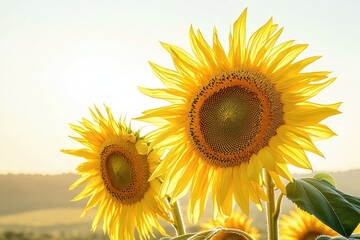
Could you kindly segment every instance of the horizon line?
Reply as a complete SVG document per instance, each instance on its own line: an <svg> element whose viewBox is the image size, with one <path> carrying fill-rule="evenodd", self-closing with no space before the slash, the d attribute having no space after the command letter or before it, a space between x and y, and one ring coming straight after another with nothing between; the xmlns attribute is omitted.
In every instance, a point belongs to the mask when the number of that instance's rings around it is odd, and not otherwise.
<svg viewBox="0 0 360 240"><path fill-rule="evenodd" d="M75 172L73 171L69 171L67 172L60 172L54 173L50 172L46 173L40 172L0 172L0 176L13 175L31 175L36 176L34 175L49 176L68 175L72 174L75 175L79 175ZM341 173L345 172L354 171L360 170L360 168L353 168L355 169L339 170L332 170L328 171L322 170L306 170L300 169L300 172L295 172L292 174L308 174L321 172L332 173Z"/></svg>

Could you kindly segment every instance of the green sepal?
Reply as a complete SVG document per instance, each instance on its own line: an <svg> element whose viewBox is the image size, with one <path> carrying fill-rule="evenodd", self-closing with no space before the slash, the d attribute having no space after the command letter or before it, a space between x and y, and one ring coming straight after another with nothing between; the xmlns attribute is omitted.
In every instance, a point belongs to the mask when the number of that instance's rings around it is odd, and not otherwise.
<svg viewBox="0 0 360 240"><path fill-rule="evenodd" d="M334 179L330 174L322 172L323 173L318 173L313 176L313 178L320 180L324 180L331 184L335 189L336 187L336 183Z"/></svg>

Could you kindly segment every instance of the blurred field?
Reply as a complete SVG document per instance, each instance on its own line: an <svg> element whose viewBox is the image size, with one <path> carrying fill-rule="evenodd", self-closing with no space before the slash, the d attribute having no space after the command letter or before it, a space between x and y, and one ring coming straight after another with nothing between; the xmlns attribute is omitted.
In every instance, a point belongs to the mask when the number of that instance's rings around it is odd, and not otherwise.
<svg viewBox="0 0 360 240"><path fill-rule="evenodd" d="M46 226L59 225L88 223L90 224L95 214L95 209L92 210L86 215L82 218L79 217L82 212L83 208L55 208L51 209L45 209L14 214L0 216L0 225L22 225L36 227L42 226Z"/></svg>

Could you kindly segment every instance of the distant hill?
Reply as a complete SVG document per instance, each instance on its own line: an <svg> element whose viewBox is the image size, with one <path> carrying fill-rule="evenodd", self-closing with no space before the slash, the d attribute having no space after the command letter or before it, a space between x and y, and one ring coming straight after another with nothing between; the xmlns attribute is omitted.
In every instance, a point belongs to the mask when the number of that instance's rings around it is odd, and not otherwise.
<svg viewBox="0 0 360 240"><path fill-rule="evenodd" d="M6 175L0 175L0 232L9 231L21 232L30 230L39 234L56 233L67 234L79 234L86 237L82 239L89 239L89 235L93 239L101 239L89 233L91 225L92 218L96 210L92 210L84 219L80 219L80 214L87 201L86 199L82 201L74 202L69 201L73 198L81 191L81 187L72 191L68 190L69 186L79 177L74 174L50 175L42 175L8 174ZM338 189L350 195L360 196L360 189L357 183L360 183L360 169L343 172L336 172L330 173L335 179ZM251 208L250 217L254 219L254 224L263 232L266 225L264 212L259 212L252 204ZM286 213L295 206L285 198L282 207L282 213ZM199 223L204 222L211 218L212 214L211 210L210 203ZM186 220L187 195L181 201L182 209ZM302 175L296 174L293 178L311 177L316 173ZM73 235L68 238L62 236L53 239L75 239ZM199 227L186 225L195 231ZM66 221L58 220L63 217ZM36 225L35 220L39 222Z"/></svg>
<svg viewBox="0 0 360 240"><path fill-rule="evenodd" d="M0 216L3 215L18 213L29 211L53 208L66 208L64 207L75 208L83 207L87 200L76 202L69 201L76 196L81 191L81 187L71 191L68 190L69 186L79 177L75 174L49 175L29 175L21 174L17 175L11 174L0 175ZM330 173L335 179L337 184L337 188L342 191L351 195L355 195L360 196L360 189L358 184L353 184L360 182L360 169L343 172L336 172ZM310 177L314 175L314 173L310 174L304 175L294 175L295 178ZM183 201L183 205L186 205L186 197Z"/></svg>
<svg viewBox="0 0 360 240"><path fill-rule="evenodd" d="M6 175L0 175L0 216L4 215L36 210L52 208L75 207L82 207L84 203L78 202L69 202L80 190L69 191L68 187L79 177L74 174L50 175L29 175L21 174L17 175L11 174Z"/></svg>

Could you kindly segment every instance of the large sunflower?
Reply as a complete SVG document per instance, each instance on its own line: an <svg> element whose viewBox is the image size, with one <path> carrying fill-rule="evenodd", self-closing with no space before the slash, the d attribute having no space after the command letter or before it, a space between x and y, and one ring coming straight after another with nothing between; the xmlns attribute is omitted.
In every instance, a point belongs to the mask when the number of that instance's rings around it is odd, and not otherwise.
<svg viewBox="0 0 360 240"><path fill-rule="evenodd" d="M206 230L213 229L219 226L225 227L226 228L230 228L242 230L256 239L260 238L260 236L259 232L257 228L251 226L253 220L252 219L248 219L246 215L242 214L239 210L237 211L232 213L232 214L229 218L220 217L215 221L211 219L210 218L209 222L201 225L202 229ZM211 239L214 240L223 240L232 239L245 240L247 239L239 235L233 233L223 232L220 231L214 235Z"/></svg>
<svg viewBox="0 0 360 240"><path fill-rule="evenodd" d="M107 118L102 115L95 105L95 111L90 109L94 123L86 119L81 122L79 126L71 124L71 128L82 136L73 138L85 146L85 148L74 150L61 150L66 153L85 158L87 160L76 167L80 178L69 187L73 189L87 182L83 190L73 200L75 201L90 197L82 216L91 208L99 205L97 212L92 224L92 230L95 231L101 219L103 219L103 229L111 239L134 239L134 233L136 228L140 239L148 239L153 234L153 226L162 234L166 234L158 220L158 215L166 219L168 208L166 202L158 196L160 184L159 179L147 180L159 162L159 154L154 151L149 151L146 141L139 136L139 131L135 132L123 122L116 122L109 108L106 106Z"/></svg>
<svg viewBox="0 0 360 240"><path fill-rule="evenodd" d="M169 44L163 44L164 48L169 52L174 62L175 70L167 69L151 63L153 70L167 88L161 89L139 88L143 93L152 97L170 101L170 105L146 111L138 119L154 124L160 128L149 135L153 141L152 145L162 148L168 148L169 152L152 175L151 179L160 176L164 176L164 183L161 188L161 195L171 195L174 202L191 188L191 195L188 207L190 220L196 222L203 211L211 191L215 215L220 214L230 215L235 200L246 214L249 210L249 198L261 208L261 199L267 199L262 189L262 169L268 171L278 188L285 192L285 188L280 176L292 181L287 164L310 170L311 165L304 151L310 151L322 156L321 152L313 145L313 140L330 138L334 134L328 127L320 123L324 118L340 113L337 109L340 104L321 105L307 101L334 81L334 78L327 79L329 72L302 72L303 68L318 59L318 55L295 62L295 58L308 46L290 41L275 45L282 31L271 19L246 41L246 9L236 22L229 36L229 50L227 55L219 41L216 29L214 29L212 47L205 41L200 31L194 32L191 26L189 36L194 57L180 48Z"/></svg>
<svg viewBox="0 0 360 240"><path fill-rule="evenodd" d="M280 235L281 239L292 240L314 240L317 236L321 235L334 236L338 236L340 235L312 215L298 208L295 210L291 210L289 215L282 215L279 221L280 229Z"/></svg>

